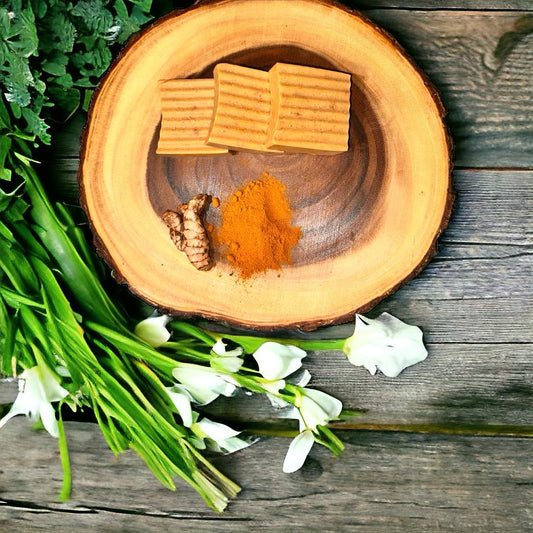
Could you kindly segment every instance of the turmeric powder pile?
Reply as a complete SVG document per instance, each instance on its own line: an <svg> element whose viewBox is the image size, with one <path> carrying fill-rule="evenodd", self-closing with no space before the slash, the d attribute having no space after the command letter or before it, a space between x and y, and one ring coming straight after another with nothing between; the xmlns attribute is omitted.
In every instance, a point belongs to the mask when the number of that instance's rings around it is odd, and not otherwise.
<svg viewBox="0 0 533 533"><path fill-rule="evenodd" d="M259 180L249 182L246 186L234 193L221 206L222 223L214 235L215 244L220 247L229 263L236 268L242 278L249 278L256 274L272 269L281 269L282 264L291 264L291 248L297 244L301 235L301 229L291 225L292 212L285 195L285 186L278 180L265 172Z"/></svg>

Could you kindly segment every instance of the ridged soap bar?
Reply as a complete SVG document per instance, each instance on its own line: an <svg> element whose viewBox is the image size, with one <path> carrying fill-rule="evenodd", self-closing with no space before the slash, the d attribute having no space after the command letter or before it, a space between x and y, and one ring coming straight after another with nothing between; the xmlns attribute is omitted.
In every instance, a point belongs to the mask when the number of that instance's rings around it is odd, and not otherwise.
<svg viewBox="0 0 533 533"><path fill-rule="evenodd" d="M208 137L208 144L243 151L269 152L266 142L271 110L270 91L270 80L268 72L226 63L220 63L215 66L214 72L215 90L215 105L211 127Z"/></svg>
<svg viewBox="0 0 533 533"><path fill-rule="evenodd" d="M318 68L282 63L278 63L270 69L271 113L266 144L270 148L294 152L302 152L320 154L332 154L348 151L350 108L350 94L351 78L349 74Z"/></svg>
<svg viewBox="0 0 533 533"><path fill-rule="evenodd" d="M156 153L169 155L204 154L218 154L228 152L227 148L207 145L207 139L213 115L215 92L213 79L173 79L161 83L160 88L162 113L160 134Z"/></svg>

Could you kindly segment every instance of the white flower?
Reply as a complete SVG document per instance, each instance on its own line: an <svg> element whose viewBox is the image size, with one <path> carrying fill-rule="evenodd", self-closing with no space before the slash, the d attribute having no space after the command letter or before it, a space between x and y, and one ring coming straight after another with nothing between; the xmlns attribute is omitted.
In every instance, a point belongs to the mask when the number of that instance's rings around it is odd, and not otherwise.
<svg viewBox="0 0 533 533"><path fill-rule="evenodd" d="M373 375L379 370L388 377L395 377L405 368L421 361L427 357L427 352L422 339L422 331L418 327L406 324L397 318L387 313L383 313L378 318L373 320L357 315L355 321L355 330L353 335L346 340L343 350L352 364L365 367Z"/></svg>
<svg viewBox="0 0 533 533"><path fill-rule="evenodd" d="M315 429L317 425L325 425L331 420L338 418L342 410L342 402L339 400L321 391L313 389L303 389L299 404L297 404L300 423L300 431L307 429Z"/></svg>
<svg viewBox="0 0 533 533"><path fill-rule="evenodd" d="M264 343L254 352L253 356L258 364L260 373L268 380L276 380L281 379L291 374L297 370L302 366L302 359L307 355L305 351L295 346L289 345L285 345L269 341Z"/></svg>
<svg viewBox="0 0 533 533"><path fill-rule="evenodd" d="M205 439L209 439L207 444L209 448L215 451L226 453L232 453L250 445L250 442L238 437L241 432L234 430L228 426L211 420L205 417L194 424L191 428L198 437Z"/></svg>
<svg viewBox="0 0 533 533"><path fill-rule="evenodd" d="M312 430L303 430L299 435L294 438L289 446L283 465L283 473L292 473L300 469L303 465L314 443L314 436Z"/></svg>
<svg viewBox="0 0 533 533"><path fill-rule="evenodd" d="M319 424L325 426L329 421L338 418L342 410L342 402L335 398L321 391L313 389L301 389L300 394L295 402L296 408L289 409L284 416L287 418L295 418L299 420L300 426L300 432L292 441L287 452L283 465L283 472L290 473L297 471L302 466L312 447L315 440L315 433L318 434L317 427Z"/></svg>
<svg viewBox="0 0 533 533"><path fill-rule="evenodd" d="M182 386L177 384L172 387L166 388L168 394L182 419L183 425L190 428L193 422L191 403L194 399L190 393Z"/></svg>
<svg viewBox="0 0 533 533"><path fill-rule="evenodd" d="M28 369L24 370L19 379L19 393L10 411L0 422L0 428L10 419L15 416L20 414L24 414L29 417L32 422L36 422L40 417L45 428L51 435L57 438L59 434L58 426L52 402L60 401L68 395L68 391L61 387L57 379L45 365L39 365Z"/></svg>
<svg viewBox="0 0 533 533"><path fill-rule="evenodd" d="M171 321L171 317L154 312L151 316L143 320L137 324L134 330L135 334L151 346L154 347L159 347L170 339L171 333L165 326Z"/></svg>
<svg viewBox="0 0 533 533"><path fill-rule="evenodd" d="M242 355L243 351L242 347L238 347L232 350L226 350L226 344L220 339L213 345L212 350L218 357L213 358L210 363L213 368L217 368L221 370L233 373L239 371L243 363Z"/></svg>
<svg viewBox="0 0 533 533"><path fill-rule="evenodd" d="M173 375L191 395L196 403L203 405L207 404L213 401L220 395L231 397L235 392L238 384L231 378L215 371L215 370L197 365L191 365L183 364L171 370Z"/></svg>

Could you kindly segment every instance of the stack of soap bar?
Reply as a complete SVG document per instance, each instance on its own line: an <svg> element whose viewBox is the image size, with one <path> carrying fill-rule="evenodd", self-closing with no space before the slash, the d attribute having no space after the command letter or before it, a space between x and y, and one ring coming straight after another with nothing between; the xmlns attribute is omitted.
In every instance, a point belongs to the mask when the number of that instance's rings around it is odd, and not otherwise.
<svg viewBox="0 0 533 533"><path fill-rule="evenodd" d="M345 73L305 66L277 63L269 72L220 62L214 69L214 79L176 79L161 84L162 104L162 122L157 154L205 154L224 153L229 149L246 151L275 152L284 151L323 154L334 154L348 150L351 76Z"/></svg>
<svg viewBox="0 0 533 533"><path fill-rule="evenodd" d="M272 148L295 152L322 153L337 153L347 151L349 123L351 77L347 73L290 64L278 63L269 71L272 107L266 145Z"/></svg>
<svg viewBox="0 0 533 533"><path fill-rule="evenodd" d="M246 151L257 151L261 152L270 151L266 145L267 133L271 109L269 73L264 71L231 64L223 63L216 65L214 70L215 100L213 116L207 142L210 145Z"/></svg>
<svg viewBox="0 0 533 533"><path fill-rule="evenodd" d="M211 146L206 143L213 114L215 92L213 79L176 79L163 82L160 86L162 115L160 135L156 153L161 154L212 154L227 153L227 148Z"/></svg>

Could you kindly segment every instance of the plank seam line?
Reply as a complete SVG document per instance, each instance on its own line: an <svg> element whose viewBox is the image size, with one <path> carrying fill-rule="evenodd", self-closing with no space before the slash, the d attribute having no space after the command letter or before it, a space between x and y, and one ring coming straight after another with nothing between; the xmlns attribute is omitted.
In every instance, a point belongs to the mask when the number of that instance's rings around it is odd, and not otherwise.
<svg viewBox="0 0 533 533"><path fill-rule="evenodd" d="M533 346L533 341L521 341L507 342L503 341L487 342L471 342L467 341L463 342L444 341L440 342L425 342L426 346L450 345L463 346L469 346L473 345L478 346L482 346L484 345L488 347L493 345L512 346L516 345L519 346Z"/></svg>
<svg viewBox="0 0 533 533"><path fill-rule="evenodd" d="M455 264L465 261L471 261L480 262L485 261L495 262L504 260L529 257L533 255L533 250L530 252L526 251L513 254L509 254L501 256L495 257L481 257L483 256L475 257L451 257L437 256L432 259L432 263L449 263L453 262Z"/></svg>
<svg viewBox="0 0 533 533"><path fill-rule="evenodd" d="M529 172L533 171L533 166L523 166L511 167L507 166L499 167L485 167L463 166L457 165L453 167L453 171L470 172Z"/></svg>
<svg viewBox="0 0 533 533"><path fill-rule="evenodd" d="M527 14L533 12L533 8L507 8L503 7L499 8L475 8L467 9L460 7L444 7L440 8L420 7L405 7L383 6L377 6L375 7L363 7L355 8L355 10L365 13L384 11L390 11L410 13L414 12L429 13L437 12L438 13L458 13L467 15L468 14L480 14L489 13L492 15L495 13L510 14L519 13Z"/></svg>
<svg viewBox="0 0 533 533"><path fill-rule="evenodd" d="M97 514L101 512L141 516L168 518L178 520L182 519L191 520L202 520L203 524L205 521L228 522L250 522L253 520L248 517L240 517L214 516L210 514L177 512L170 511L166 512L154 512L131 509L123 509L101 506L85 506L73 508L69 508L60 506L49 506L32 502L4 499L0 499L0 506L10 507L36 513L50 513L87 514Z"/></svg>

